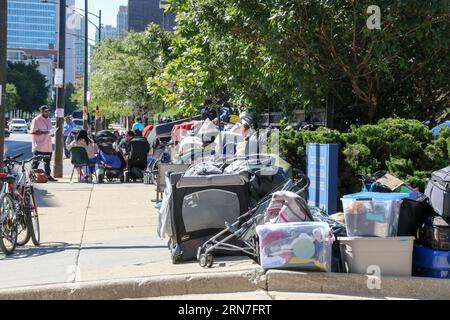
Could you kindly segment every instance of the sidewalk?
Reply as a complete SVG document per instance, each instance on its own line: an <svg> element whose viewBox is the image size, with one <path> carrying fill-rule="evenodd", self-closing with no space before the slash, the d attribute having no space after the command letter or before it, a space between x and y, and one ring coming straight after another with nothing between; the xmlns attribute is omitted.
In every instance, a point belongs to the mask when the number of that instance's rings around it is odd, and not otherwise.
<svg viewBox="0 0 450 320"><path fill-rule="evenodd" d="M31 246L20 248L10 257L0 256L0 289L60 283L68 283L181 274L254 269L259 267L248 259L240 258L217 264L212 269L203 269L195 262L177 265L172 264L166 242L156 236L157 212L152 201L155 195L154 186L139 184L113 184L93 185L74 183L70 184L66 178L59 182L37 186L38 204L40 209L41 237L42 245L38 248Z"/></svg>
<svg viewBox="0 0 450 320"><path fill-rule="evenodd" d="M18 248L12 256L6 257L0 254L0 299L108 299L164 297L186 299L212 299L216 298L237 299L263 299L345 299L349 296L356 299L363 297L385 299L392 297L450 299L450 280L440 279L383 277L381 290L368 290L368 277L364 275L347 274L291 272L272 270L265 272L250 259L243 257L227 257L217 260L211 269L201 268L196 261L188 263L173 265L165 241L156 236L157 212L152 201L155 196L154 186L140 184L89 184L69 183L67 178L57 183L50 183L36 186L40 211L41 235L42 245L38 247L30 246Z"/></svg>

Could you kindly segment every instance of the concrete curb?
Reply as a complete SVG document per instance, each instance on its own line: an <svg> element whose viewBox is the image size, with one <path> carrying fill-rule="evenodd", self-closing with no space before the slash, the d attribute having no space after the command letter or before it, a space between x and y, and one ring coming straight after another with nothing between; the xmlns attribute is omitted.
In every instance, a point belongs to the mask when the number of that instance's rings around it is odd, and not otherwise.
<svg viewBox="0 0 450 320"><path fill-rule="evenodd" d="M94 299L98 300L117 299L135 299L142 298L202 294L249 292L260 290L280 292L319 293L378 298L391 297L413 299L450 299L450 280L442 279L418 278L382 277L379 289L368 290L368 282L373 283L367 276L354 274L322 273L312 272L308 273L287 271L269 270L265 275L262 269L255 269L242 271L188 275L178 275L144 278L115 280L60 284L0 290L0 300L83 300Z"/></svg>
<svg viewBox="0 0 450 320"><path fill-rule="evenodd" d="M169 296L193 294L223 293L244 292L266 289L266 281L264 273L259 269L245 271L188 275L179 275L143 278L87 282L77 283L70 283L0 290L0 300L86 300L91 299L102 300Z"/></svg>
<svg viewBox="0 0 450 320"><path fill-rule="evenodd" d="M369 289L369 286L374 287L376 283L374 279L366 275L335 273L309 273L286 271L269 270L266 274L268 291L294 292L338 294L378 298L391 297L410 299L450 299L450 280L444 279L421 278L415 277L381 277L379 284L379 289Z"/></svg>

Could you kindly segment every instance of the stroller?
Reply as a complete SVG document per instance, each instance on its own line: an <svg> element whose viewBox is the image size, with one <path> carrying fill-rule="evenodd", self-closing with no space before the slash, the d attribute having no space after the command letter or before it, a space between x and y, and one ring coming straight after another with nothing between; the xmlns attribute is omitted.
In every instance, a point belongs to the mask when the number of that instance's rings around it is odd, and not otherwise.
<svg viewBox="0 0 450 320"><path fill-rule="evenodd" d="M98 183L102 183L106 180L111 182L115 179L119 179L122 184L125 180L124 173L125 163L124 159L121 153L115 150L113 146L117 139L114 134L108 131L100 131L96 136L96 141L99 147L98 164Z"/></svg>
<svg viewBox="0 0 450 320"><path fill-rule="evenodd" d="M127 182L141 180L143 181L144 177L144 173L147 168L147 160L148 154L150 150L150 146L147 140L143 137L133 137L128 143L126 150L128 154L127 165L127 170L125 174L125 181Z"/></svg>
<svg viewBox="0 0 450 320"><path fill-rule="evenodd" d="M256 261L259 259L259 251L258 238L256 232L256 225L263 224L267 209L271 203L273 193L279 191L290 191L295 192L302 200L309 186L309 179L304 175L300 175L299 179L294 182L292 179L288 179L276 187L258 202L255 207L239 217L233 224L225 223L226 228L211 238L198 248L197 255L197 259L201 267L212 267L214 260L214 253L226 251L243 254L248 256ZM303 200L302 207L305 209L307 218L314 220L309 210L305 200Z"/></svg>

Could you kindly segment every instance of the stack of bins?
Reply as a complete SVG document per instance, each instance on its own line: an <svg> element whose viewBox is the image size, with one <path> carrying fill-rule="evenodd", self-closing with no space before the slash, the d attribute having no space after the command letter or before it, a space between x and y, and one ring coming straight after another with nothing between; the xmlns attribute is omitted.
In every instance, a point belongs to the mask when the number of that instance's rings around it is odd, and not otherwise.
<svg viewBox="0 0 450 320"><path fill-rule="evenodd" d="M413 259L413 275L420 276L438 278L450 278L450 228L449 219L438 216L434 216L432 217L428 217L420 230L420 244L415 245Z"/></svg>
<svg viewBox="0 0 450 320"><path fill-rule="evenodd" d="M410 196L404 193L389 193L363 192L344 196L342 200L347 231L347 237L339 238L343 267L346 272L362 274L375 273L380 276L411 276L414 237L397 237L397 231L401 204L404 199Z"/></svg>

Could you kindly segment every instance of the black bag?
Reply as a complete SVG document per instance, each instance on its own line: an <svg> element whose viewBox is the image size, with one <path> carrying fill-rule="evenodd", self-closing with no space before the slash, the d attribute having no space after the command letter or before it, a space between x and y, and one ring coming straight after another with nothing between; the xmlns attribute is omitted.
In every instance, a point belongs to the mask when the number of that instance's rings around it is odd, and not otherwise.
<svg viewBox="0 0 450 320"><path fill-rule="evenodd" d="M429 199L431 205L436 213L445 218L450 218L450 166L437 171L432 173L431 179L428 180L425 192L425 194Z"/></svg>
<svg viewBox="0 0 450 320"><path fill-rule="evenodd" d="M430 247L434 250L450 251L450 219L445 219L439 216L433 216L427 218L425 222L422 226L420 232L420 242L426 246Z"/></svg>
<svg viewBox="0 0 450 320"><path fill-rule="evenodd" d="M399 216L397 236L413 236L417 238L418 230L428 216L434 215L433 210L429 204L425 195L419 193L417 200L407 199L403 199L400 209Z"/></svg>

